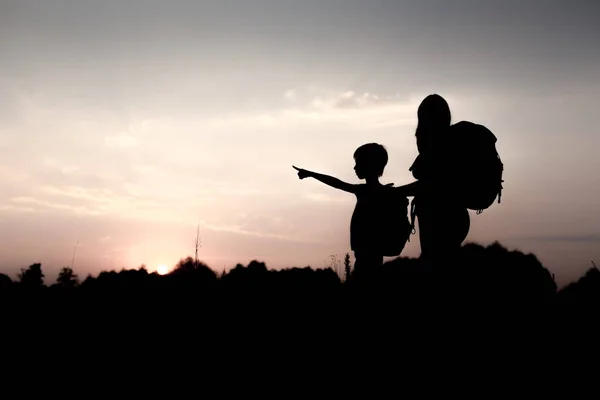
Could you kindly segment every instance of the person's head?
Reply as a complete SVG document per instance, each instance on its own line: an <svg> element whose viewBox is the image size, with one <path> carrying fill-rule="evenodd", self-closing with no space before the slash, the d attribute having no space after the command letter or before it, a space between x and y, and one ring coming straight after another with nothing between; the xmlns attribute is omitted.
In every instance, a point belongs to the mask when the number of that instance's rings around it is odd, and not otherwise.
<svg viewBox="0 0 600 400"><path fill-rule="evenodd" d="M425 146L427 146L436 135L445 131L451 124L451 114L449 106L446 100L438 94L430 94L421 103L417 111L418 123L416 131L417 143L420 153Z"/></svg>
<svg viewBox="0 0 600 400"><path fill-rule="evenodd" d="M355 165L354 169L358 178L363 179L382 176L383 172L388 161L388 155L384 146L376 143L369 143L359 147L354 154Z"/></svg>

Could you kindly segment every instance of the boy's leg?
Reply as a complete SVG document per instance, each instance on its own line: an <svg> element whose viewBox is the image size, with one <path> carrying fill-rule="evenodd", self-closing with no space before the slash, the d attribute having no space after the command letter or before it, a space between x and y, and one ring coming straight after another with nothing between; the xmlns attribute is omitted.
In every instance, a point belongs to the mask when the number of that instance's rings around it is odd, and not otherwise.
<svg viewBox="0 0 600 400"><path fill-rule="evenodd" d="M365 261L361 252L354 251L355 260L352 275L354 278L359 277L361 276L365 268Z"/></svg>

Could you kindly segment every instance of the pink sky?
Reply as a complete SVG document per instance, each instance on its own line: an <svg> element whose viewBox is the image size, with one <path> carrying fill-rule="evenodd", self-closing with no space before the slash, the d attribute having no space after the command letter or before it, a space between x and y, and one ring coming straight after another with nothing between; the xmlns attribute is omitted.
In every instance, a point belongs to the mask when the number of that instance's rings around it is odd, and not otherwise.
<svg viewBox="0 0 600 400"><path fill-rule="evenodd" d="M217 271L258 258L270 267L301 266L325 267L332 253L342 258L349 249L348 226L355 198L312 181L299 181L291 164L354 181L352 153L366 141L385 144L390 160L382 180L400 185L411 180L408 168L416 155L414 132L417 106L424 96L436 91L449 100L455 121L467 119L487 125L499 137L498 148L505 164L505 187L502 203L473 218L469 240L487 243L497 240L511 248L535 253L562 283L581 275L594 259L600 261L600 189L596 103L600 90L597 41L589 15L548 5L542 13L507 2L492 18L485 3L471 11L480 15L476 22L455 9L443 24L434 5L415 2L404 6L348 4L342 9L331 3L308 2L302 10L263 1L234 15L225 6L209 2L163 5L140 2L71 5L67 8L53 7L45 3L9 3L0 7L0 153L0 218L1 272L12 274L34 262L41 262L50 282L61 267L70 264L74 246L79 240L75 268L80 275L125 267L174 265L178 259L193 254L197 223L202 237L201 258ZM404 254L418 256L418 238L414 237ZM543 37L558 14L564 23Z"/></svg>

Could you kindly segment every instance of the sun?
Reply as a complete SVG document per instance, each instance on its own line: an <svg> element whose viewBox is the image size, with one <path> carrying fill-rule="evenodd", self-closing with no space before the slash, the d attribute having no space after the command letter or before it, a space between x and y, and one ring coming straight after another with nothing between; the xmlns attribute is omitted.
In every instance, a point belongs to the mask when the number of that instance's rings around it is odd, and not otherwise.
<svg viewBox="0 0 600 400"><path fill-rule="evenodd" d="M160 275L165 275L169 273L169 268L165 265L158 265L156 268L156 272Z"/></svg>

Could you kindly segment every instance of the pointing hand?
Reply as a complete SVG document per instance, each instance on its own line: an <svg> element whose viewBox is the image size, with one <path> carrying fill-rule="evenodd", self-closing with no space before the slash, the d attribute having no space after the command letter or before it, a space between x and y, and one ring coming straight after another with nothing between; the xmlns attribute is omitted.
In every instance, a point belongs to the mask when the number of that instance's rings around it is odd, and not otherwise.
<svg viewBox="0 0 600 400"><path fill-rule="evenodd" d="M309 177L309 172L303 169L299 168L298 168L295 166L293 166L294 169L298 171L298 175L299 179L303 179L307 177Z"/></svg>

